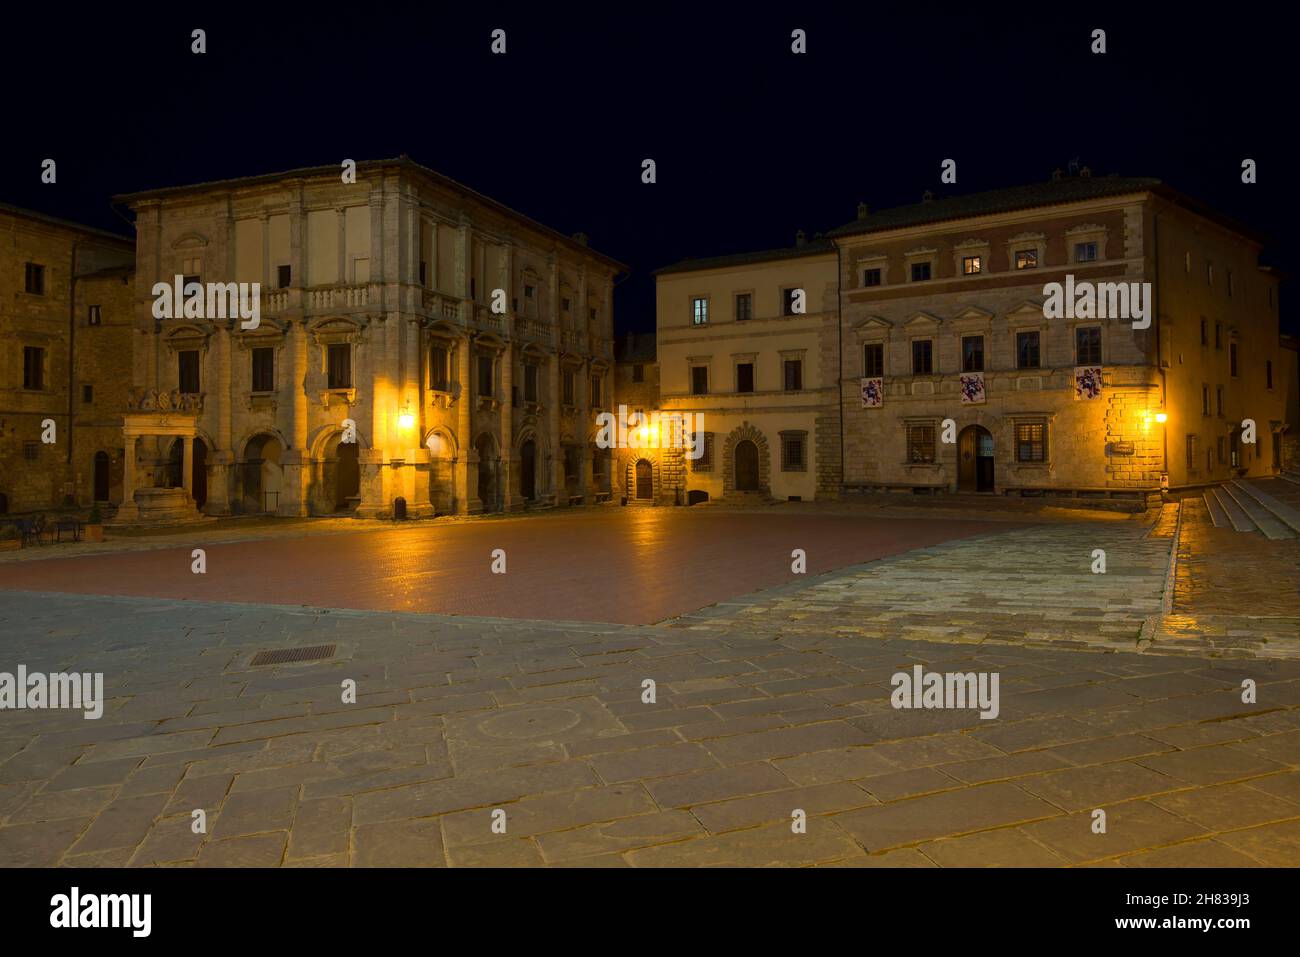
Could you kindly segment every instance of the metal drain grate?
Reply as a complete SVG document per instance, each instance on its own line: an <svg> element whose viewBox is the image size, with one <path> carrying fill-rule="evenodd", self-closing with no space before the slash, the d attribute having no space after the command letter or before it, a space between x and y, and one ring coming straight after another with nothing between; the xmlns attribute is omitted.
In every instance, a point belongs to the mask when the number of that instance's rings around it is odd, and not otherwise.
<svg viewBox="0 0 1300 957"><path fill-rule="evenodd" d="M325 659L333 657L336 649L336 645L321 645L323 646L300 647L259 652L250 663L250 667Z"/></svg>

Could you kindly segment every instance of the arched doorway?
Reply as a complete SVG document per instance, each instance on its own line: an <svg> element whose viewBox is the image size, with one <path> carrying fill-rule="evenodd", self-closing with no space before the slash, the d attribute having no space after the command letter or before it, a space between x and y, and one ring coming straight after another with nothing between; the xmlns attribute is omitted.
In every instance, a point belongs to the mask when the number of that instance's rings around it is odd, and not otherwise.
<svg viewBox="0 0 1300 957"><path fill-rule="evenodd" d="M110 490L110 461L108 453L102 450L95 453L93 473L93 501L97 503L108 503Z"/></svg>
<svg viewBox="0 0 1300 957"><path fill-rule="evenodd" d="M282 470L280 462L282 450L279 440L272 435L263 433L252 437L245 447L244 460L241 464L242 482L241 506L245 513L277 512L282 486Z"/></svg>
<svg viewBox="0 0 1300 957"><path fill-rule="evenodd" d="M994 446L992 434L980 425L970 425L960 432L958 446L958 491L990 492L994 490Z"/></svg>
<svg viewBox="0 0 1300 957"><path fill-rule="evenodd" d="M653 485L653 469L651 463L645 459L639 459L635 465L635 498L639 500L652 500L654 496Z"/></svg>
<svg viewBox="0 0 1300 957"><path fill-rule="evenodd" d="M520 494L526 500L530 501L536 499L536 443L530 438L522 444L520 451Z"/></svg>
<svg viewBox="0 0 1300 957"><path fill-rule="evenodd" d="M495 448L491 435L482 434L474 445L478 456L477 493L483 511L495 511L497 507L496 482L496 466Z"/></svg>
<svg viewBox="0 0 1300 957"><path fill-rule="evenodd" d="M754 442L747 439L737 443L734 450L735 466L735 487L737 491L758 491L760 487L758 448Z"/></svg>

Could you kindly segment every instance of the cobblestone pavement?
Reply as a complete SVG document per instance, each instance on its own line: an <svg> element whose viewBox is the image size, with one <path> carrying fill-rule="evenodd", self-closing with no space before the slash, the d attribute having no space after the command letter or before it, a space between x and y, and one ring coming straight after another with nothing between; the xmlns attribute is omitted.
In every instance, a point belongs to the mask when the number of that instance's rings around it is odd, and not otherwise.
<svg viewBox="0 0 1300 957"><path fill-rule="evenodd" d="M834 635L770 637L659 627L589 626L143 599L9 593L0 604L6 659L34 670L103 670L109 701L99 721L68 711L5 711L0 718L0 862L7 865L612 865L848 865L1300 865L1300 661L1243 661ZM919 663L932 670L999 673L1000 714L990 721L969 710L893 710L889 701L892 675ZM251 668L250 657L258 649L336 643L336 658L318 663ZM1258 704L1241 703L1242 679L1258 682ZM357 681L356 704L339 701L344 679ZM790 816L798 808L807 814L807 833L793 833ZM506 834L492 832L492 810L506 811ZM1093 833L1093 810L1107 811L1106 833ZM206 812L207 833L192 833L193 811ZM658 683L655 704L642 703L646 678Z"/></svg>
<svg viewBox="0 0 1300 957"><path fill-rule="evenodd" d="M1215 528L1201 497L1183 498L1176 580L1171 611L1161 622L1155 639L1157 645L1175 644L1194 649L1234 647L1243 654L1300 656L1300 539L1268 540L1260 532L1240 533L1228 528ZM1300 489L1278 478L1272 484ZM1285 488L1269 491L1286 492Z"/></svg>

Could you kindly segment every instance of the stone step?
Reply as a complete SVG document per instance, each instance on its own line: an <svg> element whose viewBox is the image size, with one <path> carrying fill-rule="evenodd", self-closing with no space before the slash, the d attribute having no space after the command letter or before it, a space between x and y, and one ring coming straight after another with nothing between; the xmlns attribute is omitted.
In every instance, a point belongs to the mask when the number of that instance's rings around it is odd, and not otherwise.
<svg viewBox="0 0 1300 957"><path fill-rule="evenodd" d="M1234 480L1222 486L1220 490L1232 498L1261 532L1269 539L1274 540L1295 537L1289 528L1241 488L1239 483Z"/></svg>
<svg viewBox="0 0 1300 957"><path fill-rule="evenodd" d="M1203 497L1214 526L1220 528L1231 527L1230 520L1213 489L1206 489Z"/></svg>
<svg viewBox="0 0 1300 957"><path fill-rule="evenodd" d="M1234 481L1229 483L1241 491L1269 513L1272 518L1283 526L1286 533L1277 537L1292 538L1300 531L1300 511L1278 499L1249 481Z"/></svg>
<svg viewBox="0 0 1300 957"><path fill-rule="evenodd" d="M1227 493L1223 485L1209 490L1210 494L1214 495L1227 516L1232 527L1239 532L1249 532L1258 530L1255 524L1232 496Z"/></svg>

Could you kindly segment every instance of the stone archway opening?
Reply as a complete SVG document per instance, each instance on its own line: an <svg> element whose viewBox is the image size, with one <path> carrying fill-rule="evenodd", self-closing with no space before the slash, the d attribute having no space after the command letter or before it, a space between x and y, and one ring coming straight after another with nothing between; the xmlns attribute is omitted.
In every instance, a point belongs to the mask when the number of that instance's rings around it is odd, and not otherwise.
<svg viewBox="0 0 1300 957"><path fill-rule="evenodd" d="M746 439L738 442L734 448L735 466L735 487L737 491L759 491L761 487L759 463L759 452L756 444L752 441Z"/></svg>
<svg viewBox="0 0 1300 957"><path fill-rule="evenodd" d="M276 437L268 433L260 433L249 440L245 447L243 460L239 465L241 476L241 509L245 514L274 513L279 507L281 493L283 489L283 472L281 464L282 445Z"/></svg>
<svg viewBox="0 0 1300 957"><path fill-rule="evenodd" d="M535 441L530 438L523 443L520 448L520 495L527 503L536 500L536 469L537 449Z"/></svg>
<svg viewBox="0 0 1300 957"><path fill-rule="evenodd" d="M653 467L647 459L639 459L635 464L634 498L640 501L649 501L654 499Z"/></svg>

